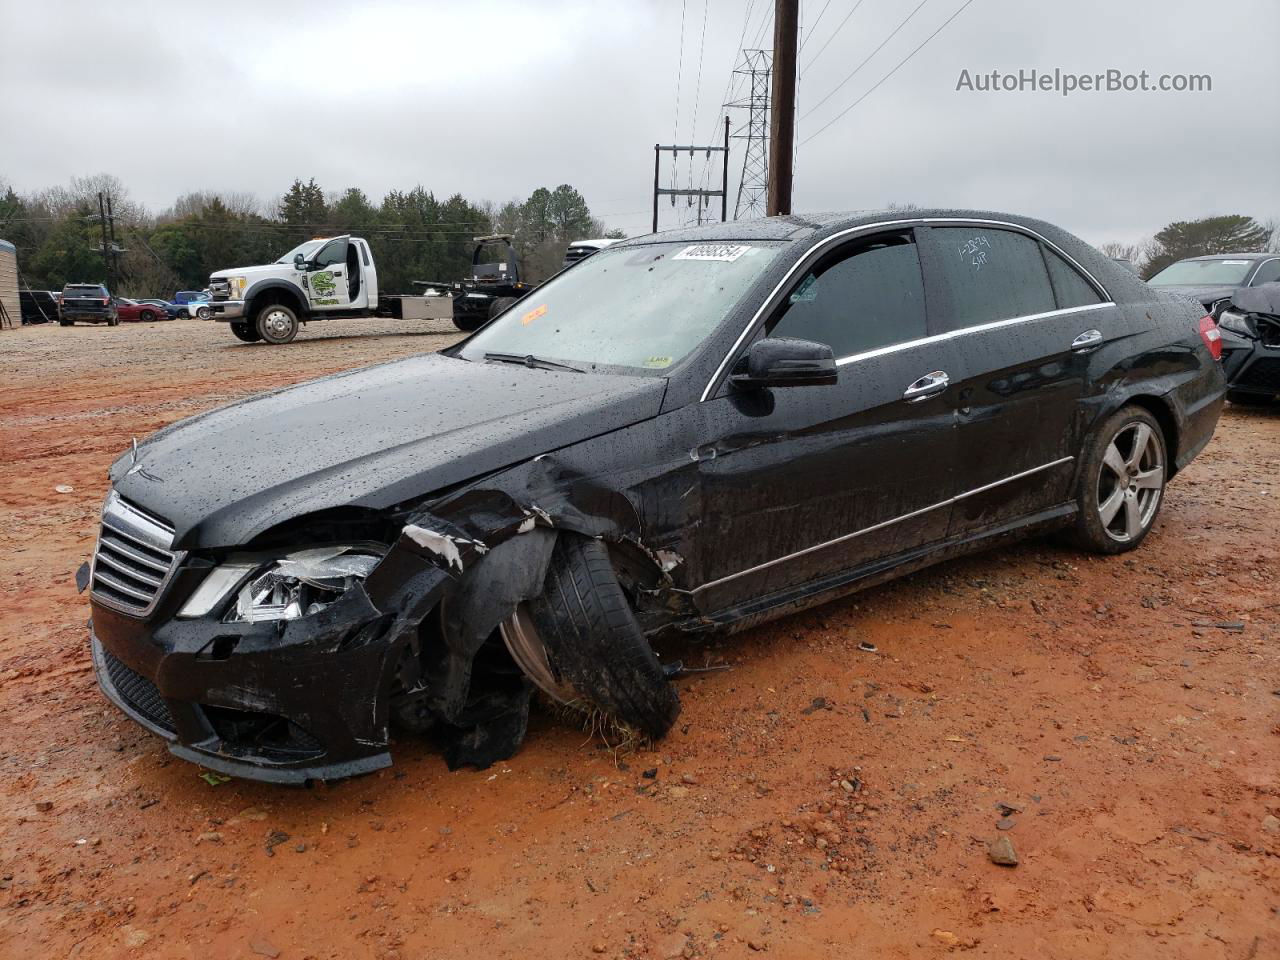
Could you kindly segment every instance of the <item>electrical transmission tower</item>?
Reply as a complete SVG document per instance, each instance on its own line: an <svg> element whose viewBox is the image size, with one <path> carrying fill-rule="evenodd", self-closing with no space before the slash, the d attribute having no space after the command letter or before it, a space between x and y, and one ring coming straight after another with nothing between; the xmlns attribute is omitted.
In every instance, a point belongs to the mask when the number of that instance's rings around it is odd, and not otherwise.
<svg viewBox="0 0 1280 960"><path fill-rule="evenodd" d="M735 219L763 216L765 212L769 178L768 147L770 124L769 115L771 91L772 51L764 49L743 49L743 63L733 71L735 76L747 77L746 96L726 106L747 110L747 119L733 136L746 141L743 157L743 166L735 206Z"/></svg>

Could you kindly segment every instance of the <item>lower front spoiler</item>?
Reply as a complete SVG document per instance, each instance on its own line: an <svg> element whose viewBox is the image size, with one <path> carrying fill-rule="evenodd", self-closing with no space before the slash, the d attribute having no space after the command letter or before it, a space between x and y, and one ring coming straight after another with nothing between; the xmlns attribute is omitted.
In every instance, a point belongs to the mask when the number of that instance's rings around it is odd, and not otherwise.
<svg viewBox="0 0 1280 960"><path fill-rule="evenodd" d="M117 708L150 732L164 739L174 755L205 768L234 777L281 784L302 784L312 780L335 780L372 772L392 765L390 752L385 750L339 762L274 762L265 758L230 754L222 750L222 740L213 734L203 742L181 743L169 709L152 682L107 652L91 628L90 633L92 661L96 678L103 693ZM121 687L129 686L128 695Z"/></svg>

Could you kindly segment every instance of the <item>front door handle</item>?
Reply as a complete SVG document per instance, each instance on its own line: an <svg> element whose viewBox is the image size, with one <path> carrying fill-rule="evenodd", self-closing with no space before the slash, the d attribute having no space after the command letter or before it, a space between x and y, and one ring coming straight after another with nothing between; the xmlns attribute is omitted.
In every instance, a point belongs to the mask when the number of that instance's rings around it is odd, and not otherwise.
<svg viewBox="0 0 1280 960"><path fill-rule="evenodd" d="M1071 342L1071 351L1082 353L1091 351L1101 345L1103 338L1102 333L1096 329L1090 329L1081 333Z"/></svg>
<svg viewBox="0 0 1280 960"><path fill-rule="evenodd" d="M918 402L944 392L950 384L949 375L945 372L940 370L931 372L921 377L909 385L904 392L903 399L910 403Z"/></svg>

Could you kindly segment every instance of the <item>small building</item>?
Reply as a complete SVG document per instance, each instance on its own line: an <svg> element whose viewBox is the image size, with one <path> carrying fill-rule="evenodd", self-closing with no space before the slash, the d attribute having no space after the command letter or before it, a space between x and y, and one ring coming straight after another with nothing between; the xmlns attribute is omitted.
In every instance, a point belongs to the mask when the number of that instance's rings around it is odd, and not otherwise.
<svg viewBox="0 0 1280 960"><path fill-rule="evenodd" d="M20 300L18 290L17 254L16 248L11 242L0 239L0 303L3 303L5 314L15 328L21 324Z"/></svg>

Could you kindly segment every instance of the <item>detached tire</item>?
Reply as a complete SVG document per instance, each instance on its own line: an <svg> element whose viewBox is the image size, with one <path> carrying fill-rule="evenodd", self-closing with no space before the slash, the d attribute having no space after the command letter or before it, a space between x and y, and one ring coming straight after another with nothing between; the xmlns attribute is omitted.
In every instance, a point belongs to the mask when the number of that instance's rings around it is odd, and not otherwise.
<svg viewBox="0 0 1280 960"><path fill-rule="evenodd" d="M1135 549L1151 531L1162 502L1169 462L1162 427L1146 409L1128 405L1112 415L1087 440L1078 482L1077 499L1078 508L1071 540L1082 549L1101 554L1116 554Z"/></svg>
<svg viewBox="0 0 1280 960"><path fill-rule="evenodd" d="M579 694L588 710L593 707L655 739L668 732L680 712L679 698L639 626L615 574L606 547L600 541L569 533L561 533L554 548L542 595L528 602L528 608L553 671Z"/></svg>
<svg viewBox="0 0 1280 960"><path fill-rule="evenodd" d="M261 340L274 345L282 345L291 342L297 335L299 328L299 321L295 312L290 308L281 304L268 304L259 311L256 319L255 328Z"/></svg>
<svg viewBox="0 0 1280 960"><path fill-rule="evenodd" d="M234 336L241 341L248 343L255 343L262 341L262 336L254 326L247 323L231 323L229 325Z"/></svg>

